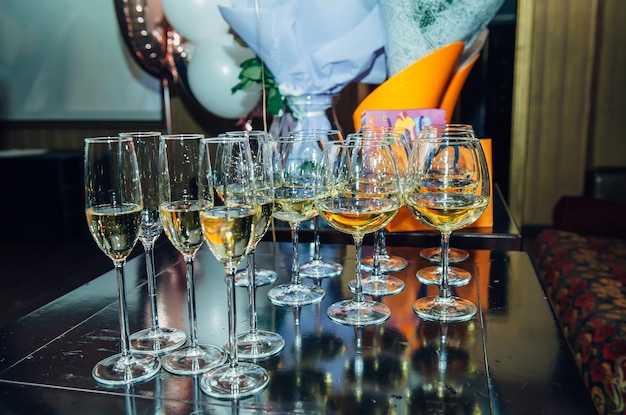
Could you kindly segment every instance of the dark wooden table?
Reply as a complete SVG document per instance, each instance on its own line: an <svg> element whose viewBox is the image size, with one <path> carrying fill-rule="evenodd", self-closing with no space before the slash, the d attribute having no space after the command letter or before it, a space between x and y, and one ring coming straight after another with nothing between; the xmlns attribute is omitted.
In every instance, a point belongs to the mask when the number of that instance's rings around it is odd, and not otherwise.
<svg viewBox="0 0 626 415"><path fill-rule="evenodd" d="M175 376L163 370L153 379L127 388L110 388L98 385L91 377L91 369L98 360L119 351L119 331L115 279L112 271L20 319L0 332L0 414L185 414L254 413L401 414L424 413L479 414L592 414L594 409L525 252L472 250L470 259L460 265L475 275L469 285L454 292L479 304L479 312L471 321L444 325L419 319L410 308L416 298L437 292L437 288L422 286L415 277L416 270L428 264L419 260L417 247L391 247L391 253L409 258L409 268L397 274L407 282L404 292L382 299L392 310L392 317L382 325L357 330L331 322L324 312L330 303L351 296L346 286L354 271L354 248L350 245L322 245L324 259L340 261L345 266L342 277L322 281L327 294L321 304L300 308L300 325L295 325L295 309L273 306L265 299L270 286L258 289L259 327L280 332L287 344L280 355L260 362L270 373L269 386L257 396L236 402L212 400L199 389L198 378ZM223 270L204 246L195 263L199 324L198 331L200 342L222 345L227 341L226 291ZM184 265L179 254L165 241L156 250L160 323L187 330L187 316ZM142 256L127 263L127 295L131 332L149 326L149 311ZM280 282L287 282L291 258L290 243L260 243L256 264L277 270ZM245 331L249 325L245 288L237 288L238 331ZM302 261L308 260L310 246L304 243L301 248ZM441 342L441 330L447 330L446 342ZM363 338L359 348L356 338Z"/></svg>

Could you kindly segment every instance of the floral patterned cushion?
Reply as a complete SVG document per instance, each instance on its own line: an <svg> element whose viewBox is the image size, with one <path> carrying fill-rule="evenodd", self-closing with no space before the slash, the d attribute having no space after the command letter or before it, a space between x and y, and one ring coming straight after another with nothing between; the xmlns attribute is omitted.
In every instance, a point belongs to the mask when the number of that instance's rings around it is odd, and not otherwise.
<svg viewBox="0 0 626 415"><path fill-rule="evenodd" d="M534 257L536 269L565 337L570 347L599 414L626 414L626 240L585 235L553 229L546 229L537 236L534 249Z"/></svg>

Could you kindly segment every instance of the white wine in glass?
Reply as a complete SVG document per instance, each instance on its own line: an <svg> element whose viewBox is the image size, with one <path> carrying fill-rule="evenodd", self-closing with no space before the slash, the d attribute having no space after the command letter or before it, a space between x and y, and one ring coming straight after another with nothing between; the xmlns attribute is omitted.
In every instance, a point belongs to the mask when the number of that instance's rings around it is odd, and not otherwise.
<svg viewBox="0 0 626 415"><path fill-rule="evenodd" d="M137 159L132 138L113 137L85 138L85 201L87 223L91 234L98 246L113 262L116 272L121 340L121 353L104 359L97 363L92 370L92 375L96 381L106 385L123 385L146 380L154 376L160 368L160 362L153 354L134 352L130 350L129 329L124 282L124 264L139 238L143 201Z"/></svg>
<svg viewBox="0 0 626 415"><path fill-rule="evenodd" d="M361 267L371 273L367 276L362 278L362 287L363 293L377 297L397 294L404 290L406 284L402 279L388 274L392 272L399 271L407 267L408 263L406 259L396 255L392 256L387 251L385 239L385 229L381 228L374 233L374 253L371 257L362 259ZM392 128L379 128L375 129L362 129L356 133L348 135L348 142L356 139L367 140L379 140L389 144L397 166L401 185L403 181L408 159L409 144L403 130ZM354 292L356 282L353 278L349 283L350 290Z"/></svg>
<svg viewBox="0 0 626 415"><path fill-rule="evenodd" d="M200 383L201 389L210 396L223 399L239 399L256 394L264 389L269 383L269 374L265 369L255 363L239 362L236 340L236 317L235 276L239 263L249 251L250 245L254 242L257 219L260 206L255 181L255 169L247 137L220 137L203 139L201 153L201 175L202 179L200 183L201 207L200 215L203 234L207 244L214 257L223 265L226 276L228 304L228 344L226 348L230 355L228 363L210 370L202 376Z"/></svg>
<svg viewBox="0 0 626 415"><path fill-rule="evenodd" d="M301 276L318 280L325 278L329 278L338 277L343 271L343 266L339 263L326 261L322 258L321 251L319 228L319 216L317 213L313 218L313 230L314 234L313 249L313 255L311 260L300 265L299 270ZM340 142L344 139L342 133L338 130L308 129L293 131L289 135L296 138L311 138L321 140L322 144L326 146L334 142Z"/></svg>
<svg viewBox="0 0 626 415"><path fill-rule="evenodd" d="M478 139L448 136L445 129L433 129L425 134L420 134L420 138L415 142L411 155L405 187L405 203L415 218L425 224L439 230L441 234L441 277L439 295L420 298L412 305L414 310L422 319L442 321L465 321L470 319L477 313L477 308L471 301L452 295L451 289L448 279L449 263L447 259L450 235L454 231L475 222L485 210L490 198L490 182L485 155Z"/></svg>
<svg viewBox="0 0 626 415"><path fill-rule="evenodd" d="M399 174L389 143L379 139L365 140L359 136L347 142L330 145L328 149L328 164L320 169L323 178L316 201L317 208L321 217L333 228L353 236L356 250L356 260L354 298L337 302L328 307L327 312L330 319L341 324L356 326L380 324L390 317L391 309L381 302L366 299L362 289L361 262L362 244L364 235L381 229L393 219L402 204L402 194Z"/></svg>
<svg viewBox="0 0 626 415"><path fill-rule="evenodd" d="M324 298L325 292L322 287L302 282L299 268L298 243L298 233L301 222L311 219L318 214L314 204L319 185L319 175L318 168L324 157L324 146L319 138L299 137L280 137L272 140L272 166L274 173L274 195L273 218L289 223L292 235L292 249L293 253L290 282L273 287L268 293L268 297L273 304L283 306L299 306L318 303Z"/></svg>
<svg viewBox="0 0 626 415"><path fill-rule="evenodd" d="M268 269L258 269L255 264L255 251L256 247L267 231L271 223L273 206L273 194L274 190L271 151L271 146L264 132L258 131L225 133L226 137L242 138L247 140L250 150L254 175L256 213L254 221L254 235L246 253L247 260L246 277L249 305L249 331L236 337L236 346L238 350L238 356L242 359L252 360L266 358L280 352L284 347L285 341L279 333L258 329L256 298L257 287L276 280L276 272ZM243 279L239 277L240 272L235 273L235 286ZM259 274L267 281L262 284L256 282Z"/></svg>
<svg viewBox="0 0 626 415"><path fill-rule="evenodd" d="M157 305L157 286L154 263L154 246L156 241L160 236L163 230L163 226L159 212L158 185L158 157L161 132L148 132L130 132L120 133L120 137L129 137L133 139L137 156L143 197L143 207L141 219L142 224L139 239L144 247L146 267L148 293L151 315L151 326L130 335L130 345L132 349L148 353L163 354L182 346L186 340L186 335L184 331L179 329L160 326Z"/></svg>
<svg viewBox="0 0 626 415"><path fill-rule="evenodd" d="M275 270L264 268L258 268L254 263L254 269L250 271L250 262L254 262L254 252L258 243L263 238L269 227L271 220L271 214L273 195L268 203L263 205L263 209L259 213L258 219L261 226L256 226L255 237L254 243L250 247L247 256L248 263L246 269L238 271L235 277L235 285L242 287L249 287L250 279L250 272L254 272L254 283L258 287L271 284L275 282L278 276ZM223 134L225 137L244 137L256 142L268 142L267 134L264 131L256 130L250 131L229 131ZM259 172L261 176L257 176L257 180L271 180L271 171L269 172ZM273 187L265 185L261 189L261 191L266 190L273 191ZM271 164L271 153L268 143L267 151L270 158L267 162ZM252 152L254 158L254 149Z"/></svg>
<svg viewBox="0 0 626 415"><path fill-rule="evenodd" d="M435 247L425 248L420 251L420 257L429 261L437 263L439 265L423 268L417 271L416 276L420 282L429 285L438 285L441 280L442 265L441 246ZM437 131L444 131L449 137L470 138L477 138L472 126L468 124L437 124L426 126L419 134L424 134L431 128ZM471 279L471 274L467 271L459 267L449 266L448 271L448 281L451 286L462 286L468 284ZM449 264L465 261L469 256L469 252L457 248L449 247L447 258Z"/></svg>
<svg viewBox="0 0 626 415"><path fill-rule="evenodd" d="M160 142L159 161L159 190L160 214L166 235L172 244L183 256L185 262L189 321L189 345L172 351L162 358L163 367L170 372L181 375L194 375L205 372L225 362L227 356L223 349L214 345L199 344L197 337L197 323L194 272L193 265L196 254L204 242L200 220L199 164L201 134L182 134L178 135L163 135Z"/></svg>

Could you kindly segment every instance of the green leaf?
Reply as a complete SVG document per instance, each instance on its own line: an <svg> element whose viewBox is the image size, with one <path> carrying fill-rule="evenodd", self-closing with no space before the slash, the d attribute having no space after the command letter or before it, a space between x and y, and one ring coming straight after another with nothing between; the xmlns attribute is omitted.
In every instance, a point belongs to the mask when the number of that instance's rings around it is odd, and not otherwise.
<svg viewBox="0 0 626 415"><path fill-rule="evenodd" d="M282 109L283 103L283 99L277 89L272 89L268 91L267 102L267 108L270 113L275 115L279 114L280 110Z"/></svg>
<svg viewBox="0 0 626 415"><path fill-rule="evenodd" d="M257 56L243 61L240 65L241 70L238 76L239 82L231 88L231 93L251 87L253 83L258 83L265 87L267 95L267 107L269 112L275 115L279 113L283 105L283 98L279 92L278 88L278 84L271 72Z"/></svg>
<svg viewBox="0 0 626 415"><path fill-rule="evenodd" d="M258 82L262 80L262 70L261 66L250 66L246 68L245 68L241 71L239 75L240 79L247 79Z"/></svg>

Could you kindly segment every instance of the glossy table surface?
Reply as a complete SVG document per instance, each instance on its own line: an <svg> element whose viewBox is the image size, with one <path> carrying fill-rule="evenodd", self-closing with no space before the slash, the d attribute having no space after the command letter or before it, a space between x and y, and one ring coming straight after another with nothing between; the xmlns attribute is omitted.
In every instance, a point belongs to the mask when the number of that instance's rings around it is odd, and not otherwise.
<svg viewBox="0 0 626 415"><path fill-rule="evenodd" d="M305 306L298 310L270 305L266 297L270 285L258 289L259 328L275 330L285 338L286 347L278 356L258 362L270 372L270 385L258 395L236 402L214 400L200 391L198 378L177 376L164 371L145 383L115 388L100 386L90 376L94 363L119 351L119 330L115 279L113 270L20 319L0 332L0 414L188 414L255 413L278 414L304 413L349 414L355 413L398 414L592 414L594 409L558 329L526 253L477 250L461 266L474 274L471 284L453 291L479 305L479 312L470 322L443 324L420 320L410 308L416 298L437 292L435 287L422 286L415 277L416 270L428 264L418 259L419 247L390 248L390 253L410 259L408 269L395 274L407 282L404 292L382 299L392 310L392 317L382 325L357 329L332 323L324 312L330 303L352 296L346 286L354 271L354 248L349 245L322 245L324 259L344 263L343 276L321 282L327 294L321 304ZM195 263L200 343L223 345L227 340L226 290L223 269L203 246ZM156 249L160 325L188 329L184 269L181 257L165 240ZM150 325L144 259L142 255L128 262L125 271L131 333ZM258 247L257 266L275 269L279 274L278 283L287 281L291 258L291 244L263 242ZM237 288L237 329L243 332L249 326L246 288ZM300 244L301 262L310 258L311 244ZM371 254L371 247L365 247L364 255ZM300 324L294 320L299 311Z"/></svg>

